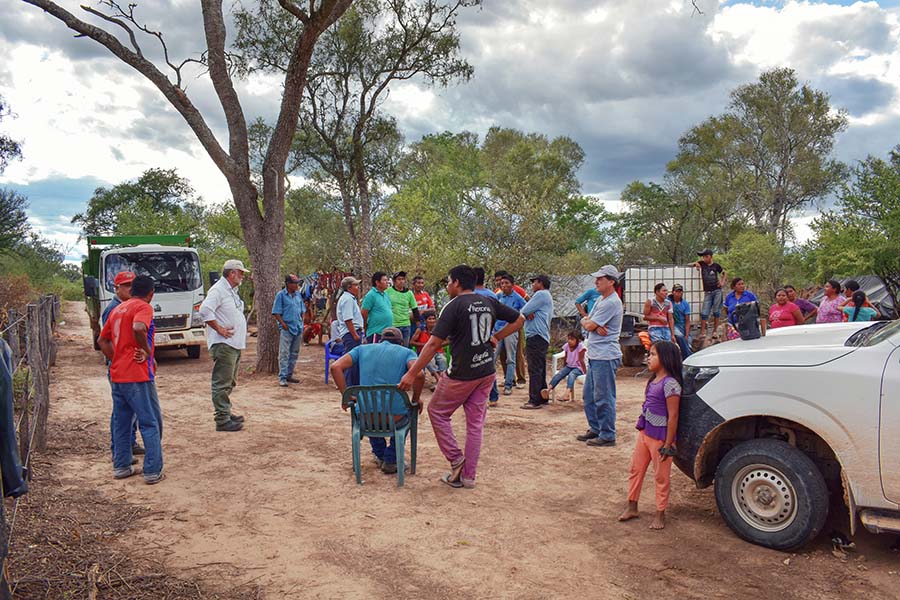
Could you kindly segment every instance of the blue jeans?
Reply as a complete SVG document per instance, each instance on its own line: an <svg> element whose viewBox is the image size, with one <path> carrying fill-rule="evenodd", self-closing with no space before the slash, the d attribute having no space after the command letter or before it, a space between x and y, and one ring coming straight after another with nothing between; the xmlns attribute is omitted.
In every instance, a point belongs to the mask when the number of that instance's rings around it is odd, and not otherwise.
<svg viewBox="0 0 900 600"><path fill-rule="evenodd" d="M425 367L429 373L440 373L447 370L447 360L445 355L441 349L440 351L436 352L433 358Z"/></svg>
<svg viewBox="0 0 900 600"><path fill-rule="evenodd" d="M551 379L549 387L553 388L560 383L563 379L567 379L567 385L568 389L574 389L577 378L584 374L579 367L575 367L566 366L556 373Z"/></svg>
<svg viewBox="0 0 900 600"><path fill-rule="evenodd" d="M621 365L621 359L601 360L590 359L588 363L588 370L583 390L584 411L591 431L598 434L600 439L606 441L615 441L616 437L615 421L616 417L616 371Z"/></svg>
<svg viewBox="0 0 900 600"><path fill-rule="evenodd" d="M280 333L279 348L279 381L285 381L292 376L300 350L300 344L302 340L302 329L297 335L291 334L289 330L282 329Z"/></svg>
<svg viewBox="0 0 900 600"><path fill-rule="evenodd" d="M400 326L396 328L400 330L403 340L403 346L409 347L409 344L413 327L410 324L406 326Z"/></svg>
<svg viewBox="0 0 900 600"><path fill-rule="evenodd" d="M502 346L506 355L507 366L505 376L504 387L509 388L513 387L516 382L516 354L519 335L518 331L501 340L495 358L499 357L499 351Z"/></svg>
<svg viewBox="0 0 900 600"><path fill-rule="evenodd" d="M361 329L357 329L357 333L360 339L357 342L349 332L343 335L341 339L344 347L344 355L352 349L362 344L365 338ZM359 377L359 370L358 365L354 363L354 364L350 369L346 369L344 373L346 384L348 387L358 385Z"/></svg>
<svg viewBox="0 0 900 600"><path fill-rule="evenodd" d="M666 327L650 327L648 331L651 341L651 342L664 341L673 341L672 338L670 329Z"/></svg>
<svg viewBox="0 0 900 600"><path fill-rule="evenodd" d="M369 440L374 456L386 463L391 464L396 463L396 449L393 444L393 437L387 438L370 437ZM409 423L409 415L407 414L394 423L396 428L401 428L405 426Z"/></svg>
<svg viewBox="0 0 900 600"><path fill-rule="evenodd" d="M138 426L136 416L132 422L132 447L137 446L137 437L136 437ZM110 423L110 450L112 454L113 443L112 440L114 435L113 418L113 414L111 410ZM108 369L107 375L108 381L112 384L110 376Z"/></svg>
<svg viewBox="0 0 900 600"><path fill-rule="evenodd" d="M719 318L721 313L723 297L721 288L717 289L717 290L705 292L700 314L701 320L705 321L709 319L711 314L715 319Z"/></svg>
<svg viewBox="0 0 900 600"><path fill-rule="evenodd" d="M685 337L683 332L676 328L676 342L678 343L683 359L689 357L692 353L690 346L690 340Z"/></svg>
<svg viewBox="0 0 900 600"><path fill-rule="evenodd" d="M162 471L163 465L161 442L163 427L161 410L154 382L118 383L112 382L113 412L113 465L115 469L126 469L131 466L132 454L132 419L136 416L145 448L143 467L144 476L157 475Z"/></svg>

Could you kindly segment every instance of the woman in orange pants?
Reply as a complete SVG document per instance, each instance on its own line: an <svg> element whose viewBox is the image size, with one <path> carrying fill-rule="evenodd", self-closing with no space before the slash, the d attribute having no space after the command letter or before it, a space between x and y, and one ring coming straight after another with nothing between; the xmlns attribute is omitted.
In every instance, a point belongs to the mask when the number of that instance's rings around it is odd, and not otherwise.
<svg viewBox="0 0 900 600"><path fill-rule="evenodd" d="M665 528L665 511L668 504L671 468L677 429L682 380L682 361L679 347L671 341L658 341L651 348L647 367L652 374L645 391L645 401L636 427L639 431L633 455L629 477L628 505L624 513L619 517L619 521L627 521L639 517L638 502L644 478L649 465L653 464L656 486L656 516L649 528L656 530Z"/></svg>

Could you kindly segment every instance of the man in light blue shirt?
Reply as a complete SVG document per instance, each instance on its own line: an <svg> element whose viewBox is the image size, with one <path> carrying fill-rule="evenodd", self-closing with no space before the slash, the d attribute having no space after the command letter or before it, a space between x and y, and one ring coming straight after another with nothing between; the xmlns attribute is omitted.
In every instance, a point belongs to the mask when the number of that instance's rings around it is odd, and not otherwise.
<svg viewBox="0 0 900 600"><path fill-rule="evenodd" d="M550 324L553 312L553 300L549 291L551 283L549 277L545 275L539 275L531 279L533 292L532 297L519 312L526 317L524 326L525 334L526 354L529 376L529 400L520 408L527 409L539 409L550 401L542 398L541 391L547 388L546 375L546 364L550 338Z"/></svg>
<svg viewBox="0 0 900 600"><path fill-rule="evenodd" d="M585 434L576 437L592 446L614 446L616 442L615 420L616 416L616 371L621 365L622 352L619 341L623 315L622 303L614 288L621 275L613 265L606 265L593 274L597 290L600 294L589 316L581 320L582 327L589 332L587 347L588 370L583 390L584 409L589 428Z"/></svg>
<svg viewBox="0 0 900 600"><path fill-rule="evenodd" d="M299 278L291 274L285 277L285 288L277 293L273 304L272 313L278 323L280 330L279 353L279 385L286 388L289 383L301 383L292 376L299 353L303 330L303 316L306 311L306 307L299 289Z"/></svg>
<svg viewBox="0 0 900 600"><path fill-rule="evenodd" d="M494 299L498 299L498 295L491 290L486 288L484 284L485 282L485 270L481 267L475 267L474 269L476 277L476 284L474 290L475 293L486 297L490 297Z"/></svg>
<svg viewBox="0 0 900 600"><path fill-rule="evenodd" d="M361 280L348 276L342 279L341 284L343 292L338 301L336 309L336 319L338 323L336 327L336 339L341 340L345 353L363 343L364 331L364 320L358 302ZM358 369L350 368L344 374L348 386L358 385Z"/></svg>
<svg viewBox="0 0 900 600"><path fill-rule="evenodd" d="M399 328L389 327L381 331L379 343L368 344L354 347L330 366L331 373L338 388L342 393L349 386L344 377L344 372L355 369L359 374L359 385L365 386L376 385L396 385L418 358L416 352L403 346L403 336ZM395 448L392 441L381 438L369 438L375 461L385 474L397 473L396 452L404 452L403 448ZM397 427L403 427L409 420L408 408L402 398L395 398L391 410ZM417 375L413 388L412 402L417 403L420 414L423 407L420 397L424 384L424 372L420 371Z"/></svg>
<svg viewBox="0 0 900 600"><path fill-rule="evenodd" d="M516 357L519 332L517 331L503 339L495 351L495 360L500 358L501 350L505 352L506 362L504 389L504 395L510 395L516 379ZM526 304L524 298L514 290L514 278L508 274L503 274L499 280L500 292L497 296L498 301L520 312ZM493 388L489 397L489 406L496 406L499 396L498 386L495 379ZM506 321L498 320L494 328L495 333L507 325Z"/></svg>

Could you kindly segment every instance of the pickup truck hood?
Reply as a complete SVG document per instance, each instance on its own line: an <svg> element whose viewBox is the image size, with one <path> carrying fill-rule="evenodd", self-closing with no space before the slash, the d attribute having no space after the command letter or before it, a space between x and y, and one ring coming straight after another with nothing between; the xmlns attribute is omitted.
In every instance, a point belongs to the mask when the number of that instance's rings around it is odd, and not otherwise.
<svg viewBox="0 0 900 600"><path fill-rule="evenodd" d="M756 367L760 366L785 367L817 366L839 358L856 350L843 344L856 331L872 324L870 323L843 323L839 324L823 324L787 327L769 331L766 336L756 340L735 340L711 346L690 356L684 363L688 366L719 367Z"/></svg>

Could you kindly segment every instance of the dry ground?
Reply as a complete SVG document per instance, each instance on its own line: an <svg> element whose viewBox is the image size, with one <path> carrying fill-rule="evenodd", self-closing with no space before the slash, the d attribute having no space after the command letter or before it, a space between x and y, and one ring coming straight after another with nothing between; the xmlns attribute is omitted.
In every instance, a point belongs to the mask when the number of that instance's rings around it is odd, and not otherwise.
<svg viewBox="0 0 900 600"><path fill-rule="evenodd" d="M352 475L348 416L340 410L338 392L323 383L323 348L303 347L298 370L304 384L279 389L273 376L252 376L253 346L244 354L240 383L233 396L237 412L246 415L246 428L240 433L215 433L209 396L210 361L204 350L200 360L188 360L182 352L161 355L157 384L165 418L164 449L166 481L147 487L140 477L114 481L108 452L109 389L100 355L91 350L85 316L76 302L66 306L58 362L52 375L51 451L36 464L36 486L62 504L73 498L66 519L83 528L101 522L104 551L127 558L117 571L132 563L134 585L161 578L157 597L358 598L636 598L640 596L691 598L900 598L900 554L891 551L893 536L857 535L858 548L845 562L834 557L826 535L796 556L751 546L735 537L718 517L712 489L700 490L675 471L668 529L650 533L648 517L625 524L616 523L626 493L627 473L643 382L624 369L619 378L619 446L593 449L573 440L585 427L580 404L557 403L542 411L520 411L525 392L517 390L489 412L476 490L451 490L437 481L447 467L435 444L426 416L421 422L418 472L401 488L364 458L364 485L358 487ZM100 587L99 597L139 597L118 584ZM39 538L25 549L14 542L13 553L42 552ZM40 581L39 566L28 562L28 579ZM92 562L89 557L66 567L75 571ZM19 507L25 516L38 495Z"/></svg>

